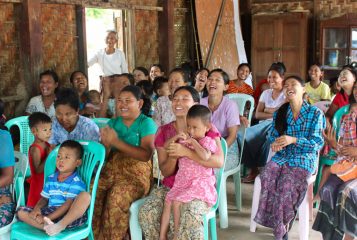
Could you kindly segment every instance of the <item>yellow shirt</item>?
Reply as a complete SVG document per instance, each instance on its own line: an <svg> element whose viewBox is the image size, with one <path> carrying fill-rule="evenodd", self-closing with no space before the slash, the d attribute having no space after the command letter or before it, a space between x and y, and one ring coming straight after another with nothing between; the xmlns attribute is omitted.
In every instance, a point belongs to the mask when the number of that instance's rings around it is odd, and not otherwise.
<svg viewBox="0 0 357 240"><path fill-rule="evenodd" d="M313 88L310 83L309 81L306 85L306 92L309 98L308 100L310 104L313 104L322 100L331 100L331 92L329 87L326 83L322 82L321 82L317 88Z"/></svg>

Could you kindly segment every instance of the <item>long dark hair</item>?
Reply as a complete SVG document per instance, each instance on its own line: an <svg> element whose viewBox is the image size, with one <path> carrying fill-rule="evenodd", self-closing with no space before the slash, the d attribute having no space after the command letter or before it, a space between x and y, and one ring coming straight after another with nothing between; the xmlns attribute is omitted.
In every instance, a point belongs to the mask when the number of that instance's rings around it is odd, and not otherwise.
<svg viewBox="0 0 357 240"><path fill-rule="evenodd" d="M275 129L278 131L279 135L284 135L287 129L287 111L288 113L289 102L285 103L277 110L277 112L275 122ZM305 86L305 82L301 77L297 76L288 76L284 81L291 79L297 80L302 86Z"/></svg>
<svg viewBox="0 0 357 240"><path fill-rule="evenodd" d="M151 100L146 96L143 93L140 87L134 85L130 85L125 87L120 91L123 92L128 92L132 93L134 97L138 100L143 100L143 104L141 110L142 114L143 114L150 117L151 104Z"/></svg>
<svg viewBox="0 0 357 240"><path fill-rule="evenodd" d="M355 81L354 83L356 83L357 79L356 66L356 62L352 62L351 64L343 66L341 70L342 73L343 70L347 70L351 72L354 77ZM341 93L343 98L346 100L347 100L344 93L345 93L344 89L341 87L340 93ZM351 95L353 95L352 93Z"/></svg>

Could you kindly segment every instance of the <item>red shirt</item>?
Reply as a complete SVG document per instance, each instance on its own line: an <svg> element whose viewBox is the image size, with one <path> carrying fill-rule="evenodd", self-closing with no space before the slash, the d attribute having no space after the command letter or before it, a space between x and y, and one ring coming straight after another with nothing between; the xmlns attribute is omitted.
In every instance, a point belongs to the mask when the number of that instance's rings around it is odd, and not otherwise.
<svg viewBox="0 0 357 240"><path fill-rule="evenodd" d="M340 108L344 106L349 104L349 97L346 92L343 93L339 92L339 94L338 92L333 100L332 104L336 105L339 109Z"/></svg>

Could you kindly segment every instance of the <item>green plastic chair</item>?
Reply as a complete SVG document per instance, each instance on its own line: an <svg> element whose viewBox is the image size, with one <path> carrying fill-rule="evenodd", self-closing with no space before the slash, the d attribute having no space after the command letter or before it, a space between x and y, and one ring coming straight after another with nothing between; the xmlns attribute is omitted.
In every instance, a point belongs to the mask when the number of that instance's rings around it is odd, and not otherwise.
<svg viewBox="0 0 357 240"><path fill-rule="evenodd" d="M11 239L25 240L52 239L84 239L88 237L88 239L94 239L92 229L92 221L97 187L100 174L105 158L105 147L99 143L90 141L79 141L84 148L84 155L82 159L82 165L78 168L80 176L87 186L87 192L91 193L91 200L90 205L87 211L88 219L86 223L80 227L79 227L74 230L66 230L55 236L50 237L43 231L35 228L23 222L17 222L12 226ZM56 167L55 163L59 147L58 145L49 155L46 161L45 168L45 180L50 174L54 173ZM94 178L92 189L90 189L92 177Z"/></svg>
<svg viewBox="0 0 357 240"><path fill-rule="evenodd" d="M11 127L16 126L19 128L20 134L20 152L28 156L28 152L29 148L33 142L34 141L34 137L28 124L28 116L22 116L10 120L6 122L5 126L10 130Z"/></svg>
<svg viewBox="0 0 357 240"><path fill-rule="evenodd" d="M19 128L20 136L20 149L19 149L21 153L25 154L26 157L28 157L28 152L30 147L34 140L34 137L28 124L28 116L21 116L7 121L5 125L9 130L10 132L11 127L16 126ZM31 176L31 172L29 167L28 169L27 167L26 178Z"/></svg>
<svg viewBox="0 0 357 240"><path fill-rule="evenodd" d="M15 161L14 176L13 183L10 188L12 195L12 197L16 203L16 208L20 206L25 204L24 189L24 184L25 176L28 166L28 164L27 157L22 153L15 151ZM12 226L17 220L15 216L14 217L11 223L1 228L0 229L0 239L9 239L10 237L10 231Z"/></svg>
<svg viewBox="0 0 357 240"><path fill-rule="evenodd" d="M229 176L233 175L234 184L235 188L235 194L236 206L239 212L242 207L241 172L241 160L243 155L244 141L245 143L246 128L244 125L240 125L238 133L238 141L240 148L239 162L237 167L230 170L224 172L222 178L224 183L222 187L222 193L220 196L219 214L220 218L220 228L228 228L228 219L227 200L226 181ZM249 102L251 107L249 111L248 118L250 124L253 113L254 107L254 99L252 96L245 94L228 94L227 96L236 103L239 109L239 114L243 117L246 104Z"/></svg>
<svg viewBox="0 0 357 240"><path fill-rule="evenodd" d="M99 128L103 128L107 126L108 124L108 120L109 122L110 118L93 118L92 120L96 123Z"/></svg>
<svg viewBox="0 0 357 240"><path fill-rule="evenodd" d="M222 176L224 171L224 167L227 156L227 144L224 138L221 139L221 144L224 154L224 165L220 169L216 183L217 195L217 201L215 205L210 209L209 213L203 216L204 234L204 239L208 240L209 234L209 223L210 225L211 240L217 240L216 223L216 212L219 205L220 197L223 185ZM129 222L131 239L134 240L142 240L143 238L142 234L142 230L139 223L138 216L140 207L145 203L147 197L138 200L132 203L129 210L130 214Z"/></svg>
<svg viewBox="0 0 357 240"><path fill-rule="evenodd" d="M322 170L325 165L330 166L334 163L336 157L336 153L331 149L328 154L324 156L320 156L318 170L315 183L314 186L314 194L316 194L318 190L322 175ZM341 120L343 116L349 112L349 105L347 105L337 110L333 117L332 121L332 125L333 127L336 131L336 136L338 140L339 129L340 131Z"/></svg>

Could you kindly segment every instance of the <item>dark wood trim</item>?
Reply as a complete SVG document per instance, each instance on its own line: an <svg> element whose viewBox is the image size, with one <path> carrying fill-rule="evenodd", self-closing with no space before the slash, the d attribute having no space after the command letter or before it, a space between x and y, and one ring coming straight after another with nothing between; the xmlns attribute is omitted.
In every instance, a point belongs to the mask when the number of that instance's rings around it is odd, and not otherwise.
<svg viewBox="0 0 357 240"><path fill-rule="evenodd" d="M86 40L86 25L85 12L85 8L82 6L77 5L76 8L76 27L78 39L77 38L78 45L77 49L78 53L78 61L79 69L87 74L88 74L87 63L87 52L86 45L87 47Z"/></svg>
<svg viewBox="0 0 357 240"><path fill-rule="evenodd" d="M33 96L38 94L39 79L39 75L42 70L43 62L43 52L42 35L41 12L41 0L23 0L22 9L21 30L22 34L20 36L21 52L24 75L29 94Z"/></svg>
<svg viewBox="0 0 357 240"><path fill-rule="evenodd" d="M164 1L163 6L163 12L159 12L159 60L162 65L164 69L166 74L175 67L175 60L174 37L174 1Z"/></svg>

